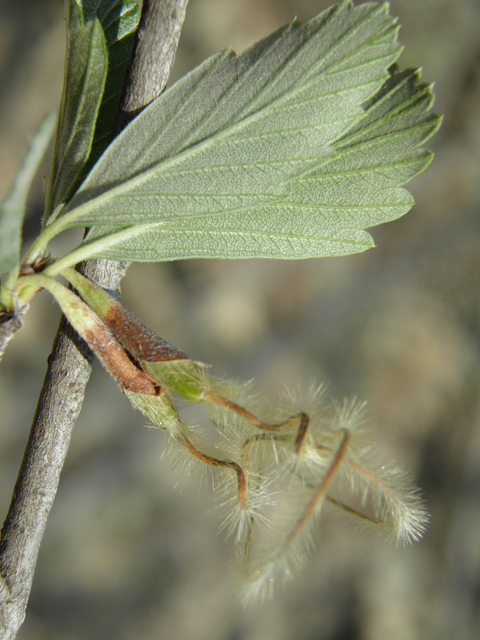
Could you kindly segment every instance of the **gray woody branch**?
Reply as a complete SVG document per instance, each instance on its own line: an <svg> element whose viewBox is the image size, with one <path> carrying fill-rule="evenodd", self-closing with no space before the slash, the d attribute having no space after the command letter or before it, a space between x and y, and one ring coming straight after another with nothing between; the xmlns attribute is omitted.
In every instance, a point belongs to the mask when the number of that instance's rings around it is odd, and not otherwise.
<svg viewBox="0 0 480 640"><path fill-rule="evenodd" d="M37 558L46 523L56 492L60 474L68 448L72 430L81 408L85 387L90 375L93 355L85 344L76 335L66 321L62 318L48 362L46 375L8 513L1 533L0 550L0 640L11 640L15 638L24 618ZM167 82L177 46L188 0L143 0L142 14L115 128L116 134L144 107L161 93ZM81 266L82 272L105 288L118 293L120 281L129 264L103 260L91 260Z"/></svg>

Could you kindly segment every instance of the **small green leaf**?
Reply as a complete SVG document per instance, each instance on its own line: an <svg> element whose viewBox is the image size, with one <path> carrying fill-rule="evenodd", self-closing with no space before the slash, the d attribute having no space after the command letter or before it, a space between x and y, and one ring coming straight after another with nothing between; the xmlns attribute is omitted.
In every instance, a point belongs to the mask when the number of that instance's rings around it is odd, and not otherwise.
<svg viewBox="0 0 480 640"><path fill-rule="evenodd" d="M199 257L234 258L264 257L293 259L353 253L373 246L373 240L365 229L405 214L413 204L410 194L400 187L427 166L432 155L420 146L439 127L439 118L428 113L433 99L430 87L420 82L417 71L398 72L392 65L400 53L395 20L388 14L387 4L368 3L355 7L346 0L332 7L302 27L295 21L264 38L238 57L229 50L213 56L173 86L142 112L109 147L57 221L58 231L69 226L93 225L83 245L61 263L90 256L139 261L170 260Z"/></svg>
<svg viewBox="0 0 480 640"><path fill-rule="evenodd" d="M103 92L107 70L107 60L103 30L97 18L84 24L81 10L76 0L68 0L67 5L67 48L63 91L55 143L53 160L47 197L45 220L58 205L67 201L89 156L97 117Z"/></svg>
<svg viewBox="0 0 480 640"><path fill-rule="evenodd" d="M82 0L82 6L85 22L98 18L104 31L108 57L108 69L102 101L98 115L92 147L87 163L82 171L82 175L86 175L111 141L114 122L122 92L126 72L130 58L134 40L134 35L138 25L140 17L138 3L126 0Z"/></svg>
<svg viewBox="0 0 480 640"><path fill-rule="evenodd" d="M48 146L54 130L55 120L55 114L51 113L44 118L32 139L21 166L15 177L12 187L0 206L0 276L16 268L20 262L21 234L27 199L29 187Z"/></svg>

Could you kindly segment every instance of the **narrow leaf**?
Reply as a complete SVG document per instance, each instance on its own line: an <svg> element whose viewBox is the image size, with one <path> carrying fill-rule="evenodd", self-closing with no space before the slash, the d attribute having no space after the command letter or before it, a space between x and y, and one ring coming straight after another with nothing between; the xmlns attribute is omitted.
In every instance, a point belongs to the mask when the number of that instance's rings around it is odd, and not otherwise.
<svg viewBox="0 0 480 640"><path fill-rule="evenodd" d="M121 96L125 75L131 55L135 32L139 22L140 14L138 3L126 0L82 0L82 6L85 22L98 18L104 31L108 57L108 69L103 96L96 124L93 142L88 160L82 172L83 177L87 174L111 141L114 122Z"/></svg>
<svg viewBox="0 0 480 640"><path fill-rule="evenodd" d="M55 122L55 114L51 113L44 118L32 139L25 157L9 192L0 206L0 276L17 267L20 261L21 235L29 187L34 176L44 155L53 133Z"/></svg>
<svg viewBox="0 0 480 640"><path fill-rule="evenodd" d="M302 27L296 21L276 31L238 56L229 50L213 56L163 94L134 121L107 150L57 222L60 229L69 226L94 225L79 252L85 255L140 261L169 260L198 257L246 258L250 257L301 258L352 253L374 245L365 229L405 214L412 205L412 198L401 186L426 167L432 155L419 146L438 128L439 118L428 113L432 100L431 88L419 81L417 71L398 72L392 65L399 54L396 25L385 4L368 3L355 7L347 0L332 7Z"/></svg>
<svg viewBox="0 0 480 640"><path fill-rule="evenodd" d="M103 30L97 18L84 24L81 10L76 0L70 0L67 4L67 48L63 91L55 143L54 153L46 204L45 220L60 203L66 202L69 196L74 190L78 178L89 156L93 138L97 116L103 92L107 70L107 60Z"/></svg>

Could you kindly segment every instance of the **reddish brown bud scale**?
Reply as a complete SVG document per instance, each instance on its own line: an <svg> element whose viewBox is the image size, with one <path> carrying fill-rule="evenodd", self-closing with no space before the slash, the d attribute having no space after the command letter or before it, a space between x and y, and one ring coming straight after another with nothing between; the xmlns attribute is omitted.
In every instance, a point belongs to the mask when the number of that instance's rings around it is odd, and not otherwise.
<svg viewBox="0 0 480 640"><path fill-rule="evenodd" d="M74 270L68 269L63 274L77 290L81 296L110 330L115 337L134 359L140 361L155 362L188 359L185 353L177 349L146 327L127 310L114 298L103 289Z"/></svg>
<svg viewBox="0 0 480 640"><path fill-rule="evenodd" d="M132 362L123 348L115 339L107 328L99 323L97 327L84 331L82 336L87 343L101 362L123 389L138 393L149 395L158 395L162 392L162 387L156 384L140 369Z"/></svg>
<svg viewBox="0 0 480 640"><path fill-rule="evenodd" d="M39 285L50 291L56 299L67 319L80 336L84 339L106 369L124 390L155 396L159 395L164 388L146 375L141 368L136 365L122 346L102 320L82 299L59 283L52 279L40 276L32 276Z"/></svg>
<svg viewBox="0 0 480 640"><path fill-rule="evenodd" d="M103 320L105 324L126 350L136 359L140 361L155 362L160 362L184 359L188 359L187 355L170 344L151 330L146 327L119 303L112 298L112 303L106 311Z"/></svg>
<svg viewBox="0 0 480 640"><path fill-rule="evenodd" d="M19 269L19 276L27 275L31 275L40 272L55 261L50 257L50 253L48 255L37 258L31 263L21 265Z"/></svg>

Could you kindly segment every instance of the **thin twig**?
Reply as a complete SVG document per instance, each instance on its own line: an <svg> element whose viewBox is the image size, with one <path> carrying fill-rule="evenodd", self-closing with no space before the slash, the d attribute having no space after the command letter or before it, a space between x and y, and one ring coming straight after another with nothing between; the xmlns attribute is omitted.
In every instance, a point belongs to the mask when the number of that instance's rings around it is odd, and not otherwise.
<svg viewBox="0 0 480 640"><path fill-rule="evenodd" d="M56 492L73 427L82 405L85 387L90 375L93 356L86 345L75 334L63 317L48 362L48 368L10 506L1 534L0 549L0 639L14 640L23 621L39 549L48 517ZM128 121L162 91L167 81L177 46L188 0L144 0L141 23L134 48L133 61L128 72L115 132L119 132ZM93 260L83 265L83 273L105 288L118 293L120 281L128 264L103 260Z"/></svg>

